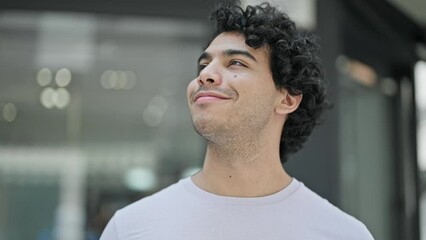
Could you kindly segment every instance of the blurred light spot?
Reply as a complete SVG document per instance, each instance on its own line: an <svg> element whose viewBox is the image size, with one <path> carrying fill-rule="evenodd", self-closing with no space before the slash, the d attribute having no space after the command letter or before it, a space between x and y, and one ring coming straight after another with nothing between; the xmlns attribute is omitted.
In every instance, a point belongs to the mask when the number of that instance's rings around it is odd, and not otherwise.
<svg viewBox="0 0 426 240"><path fill-rule="evenodd" d="M116 87L118 83L118 79L119 77L117 72L115 71L113 71L109 77L109 83L111 87L111 89L116 89Z"/></svg>
<svg viewBox="0 0 426 240"><path fill-rule="evenodd" d="M126 85L128 80L127 79L127 74L126 76L125 72L121 71L116 71L117 77L117 82L115 86L115 89L123 89Z"/></svg>
<svg viewBox="0 0 426 240"><path fill-rule="evenodd" d="M55 105L56 99L56 91L53 89L49 87L43 90L40 96L40 101L42 105L46 108L51 108Z"/></svg>
<svg viewBox="0 0 426 240"><path fill-rule="evenodd" d="M113 89L118 90L123 89L127 90L132 88L136 85L137 78L136 74L132 71L119 71L107 70L101 74L101 84L103 88L108 89Z"/></svg>
<svg viewBox="0 0 426 240"><path fill-rule="evenodd" d="M135 86L137 79L137 78L136 74L132 71L125 71L125 73L127 77L127 82L125 86L124 85L124 89L131 89Z"/></svg>
<svg viewBox="0 0 426 240"><path fill-rule="evenodd" d="M420 171L424 172L425 171L426 171L426 127L426 121L424 120L419 122L417 130L417 137L418 145L417 149L418 159L418 164Z"/></svg>
<svg viewBox="0 0 426 240"><path fill-rule="evenodd" d="M159 107L150 105L144 110L143 115L143 119L145 123L146 124L151 127L153 127L157 126L161 123L162 119L163 113Z"/></svg>
<svg viewBox="0 0 426 240"><path fill-rule="evenodd" d="M156 177L154 173L151 169L141 168L135 168L129 170L125 173L124 180L126 187L130 189L130 190L139 191L147 191L151 190L155 187L156 183Z"/></svg>
<svg viewBox="0 0 426 240"><path fill-rule="evenodd" d="M18 113L16 105L12 103L6 103L3 107L3 117L5 121L11 122L15 120L17 116L17 112Z"/></svg>
<svg viewBox="0 0 426 240"><path fill-rule="evenodd" d="M61 68L63 69L58 70L57 74L56 72L55 80L58 86L63 87L67 86L71 81L71 77L72 78L70 70L66 68Z"/></svg>
<svg viewBox="0 0 426 240"><path fill-rule="evenodd" d="M377 82L377 74L375 70L370 66L362 62L356 60L350 59L344 56L339 56L336 60L336 68L341 72L351 77L354 81L359 83L367 87L371 87L375 85Z"/></svg>
<svg viewBox="0 0 426 240"><path fill-rule="evenodd" d="M417 105L420 110L425 110L426 108L426 61L420 61L415 64L414 70L415 82L415 96Z"/></svg>
<svg viewBox="0 0 426 240"><path fill-rule="evenodd" d="M68 90L64 88L60 88L56 90L56 99L55 104L57 108L62 109L66 107L70 102L70 94Z"/></svg>
<svg viewBox="0 0 426 240"><path fill-rule="evenodd" d="M425 116L426 110L426 61L420 61L415 64L414 70L415 84L415 96L416 104L418 111L418 117L419 122L417 128L417 158L419 169L422 173L426 171L426 114Z"/></svg>
<svg viewBox="0 0 426 240"><path fill-rule="evenodd" d="M153 127L157 126L161 123L163 116L164 115L166 111L168 106L168 102L167 101L163 96L157 95L152 98L149 103L147 108L144 110L143 115L143 119L146 124L151 127Z"/></svg>
<svg viewBox="0 0 426 240"><path fill-rule="evenodd" d="M42 68L37 74L37 83L41 86L43 87L49 85L52 80L52 73L50 69L48 68Z"/></svg>
<svg viewBox="0 0 426 240"><path fill-rule="evenodd" d="M115 72L111 70L107 70L103 72L101 76L101 83L102 87L104 87L106 89L111 89L115 86L114 85L111 81L110 79L111 75Z"/></svg>
<svg viewBox="0 0 426 240"><path fill-rule="evenodd" d="M392 96L396 95L398 88L397 84L394 79L390 78L385 78L380 81L380 87L382 91L385 95Z"/></svg>
<svg viewBox="0 0 426 240"><path fill-rule="evenodd" d="M184 178L189 177L195 174L201 170L201 168L199 167L188 167L190 168L186 168L181 174L181 178Z"/></svg>
<svg viewBox="0 0 426 240"><path fill-rule="evenodd" d="M163 115L166 111L168 106L168 102L167 101L163 96L157 95L150 100L149 105L152 106L159 108L162 111Z"/></svg>

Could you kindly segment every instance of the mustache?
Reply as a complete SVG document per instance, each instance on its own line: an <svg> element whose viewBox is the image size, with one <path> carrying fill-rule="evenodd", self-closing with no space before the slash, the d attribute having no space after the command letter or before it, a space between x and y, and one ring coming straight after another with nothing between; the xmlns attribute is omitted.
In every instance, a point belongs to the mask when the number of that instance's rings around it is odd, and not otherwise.
<svg viewBox="0 0 426 240"><path fill-rule="evenodd" d="M210 91L219 93L227 96L228 97L232 98L236 96L237 96L237 94L234 90L221 88L214 88L206 86L200 86L198 89L191 94L191 99L194 99L195 95L199 93L200 92L205 92Z"/></svg>

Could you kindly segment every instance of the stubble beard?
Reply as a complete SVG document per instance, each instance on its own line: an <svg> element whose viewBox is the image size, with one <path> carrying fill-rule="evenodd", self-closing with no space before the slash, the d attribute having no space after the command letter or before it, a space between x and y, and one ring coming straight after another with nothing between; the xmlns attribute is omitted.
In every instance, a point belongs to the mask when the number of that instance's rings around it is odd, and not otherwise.
<svg viewBox="0 0 426 240"><path fill-rule="evenodd" d="M226 130L227 127L222 124L220 124L211 120L206 119L203 117L198 117L195 119L193 119L193 124L195 131L209 142L217 144L223 143L224 141L224 136L229 135L229 131L228 134Z"/></svg>
<svg viewBox="0 0 426 240"><path fill-rule="evenodd" d="M193 125L196 132L201 136L206 139L209 147L212 147L228 152L241 155L254 154L258 146L259 135L266 126L269 119L269 112L263 107L256 109L251 108L251 111L243 111L228 119L217 119L207 118L207 116L199 116L193 117Z"/></svg>
<svg viewBox="0 0 426 240"><path fill-rule="evenodd" d="M224 126L222 124L207 122L208 126L194 122L195 131L207 140L207 152L214 152L218 160L227 160L233 163L248 164L257 158L260 152L258 151L263 143L258 141L255 135L254 137L256 131L252 129L250 131L246 123L240 124L237 126L230 125L227 121ZM245 125L244 127L240 125Z"/></svg>

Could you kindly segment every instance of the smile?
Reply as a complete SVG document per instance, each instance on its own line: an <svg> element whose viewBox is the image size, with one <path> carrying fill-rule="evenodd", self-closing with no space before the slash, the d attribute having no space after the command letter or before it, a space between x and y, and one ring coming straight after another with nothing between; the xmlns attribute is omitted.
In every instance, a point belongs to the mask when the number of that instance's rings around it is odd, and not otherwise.
<svg viewBox="0 0 426 240"><path fill-rule="evenodd" d="M196 94L195 93L194 100L192 100L196 103L206 103L213 102L231 99L227 96L223 95L216 92L200 92Z"/></svg>

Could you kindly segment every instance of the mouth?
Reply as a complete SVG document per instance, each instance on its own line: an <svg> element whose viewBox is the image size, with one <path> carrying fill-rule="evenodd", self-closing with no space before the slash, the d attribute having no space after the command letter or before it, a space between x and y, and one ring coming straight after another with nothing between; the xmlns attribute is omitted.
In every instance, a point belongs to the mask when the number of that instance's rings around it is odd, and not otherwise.
<svg viewBox="0 0 426 240"><path fill-rule="evenodd" d="M194 95L193 100L194 103L205 103L218 101L231 99L227 96L216 92L198 92L198 93Z"/></svg>

